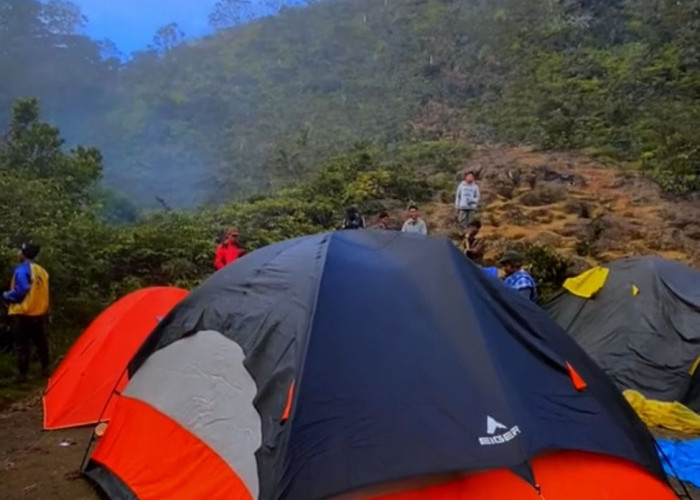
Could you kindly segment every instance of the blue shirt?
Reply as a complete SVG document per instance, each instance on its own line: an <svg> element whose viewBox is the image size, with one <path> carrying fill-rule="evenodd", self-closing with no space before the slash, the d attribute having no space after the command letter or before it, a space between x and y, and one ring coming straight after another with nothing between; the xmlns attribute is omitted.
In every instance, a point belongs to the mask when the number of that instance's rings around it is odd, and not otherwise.
<svg viewBox="0 0 700 500"><path fill-rule="evenodd" d="M531 301L536 302L537 298L537 289L536 282L528 272L523 270L519 270L504 279L505 284L514 289L523 295L528 297Z"/></svg>
<svg viewBox="0 0 700 500"><path fill-rule="evenodd" d="M14 286L12 290L3 293L4 300L10 303L17 304L21 303L26 297L30 290L32 277L31 264L28 260L16 266L14 273Z"/></svg>

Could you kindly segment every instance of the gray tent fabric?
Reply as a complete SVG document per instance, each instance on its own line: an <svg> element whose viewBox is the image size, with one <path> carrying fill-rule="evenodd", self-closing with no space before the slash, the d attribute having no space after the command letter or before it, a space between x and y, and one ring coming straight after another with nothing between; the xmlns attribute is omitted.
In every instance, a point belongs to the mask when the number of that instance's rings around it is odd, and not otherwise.
<svg viewBox="0 0 700 500"><path fill-rule="evenodd" d="M545 309L584 349L615 382L621 390L632 389L639 391L647 398L663 401L681 401L696 411L700 411L700 391L691 390L690 370L700 353L700 272L681 263L652 257L627 258L605 265L610 271L604 287L589 299L580 298L564 290L545 305Z"/></svg>

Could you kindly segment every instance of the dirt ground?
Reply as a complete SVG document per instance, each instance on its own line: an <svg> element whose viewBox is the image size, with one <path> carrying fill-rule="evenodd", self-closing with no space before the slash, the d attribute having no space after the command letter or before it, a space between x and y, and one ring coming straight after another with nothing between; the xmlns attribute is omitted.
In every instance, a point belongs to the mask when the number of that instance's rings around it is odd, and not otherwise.
<svg viewBox="0 0 700 500"><path fill-rule="evenodd" d="M70 430L47 433L42 432L42 410L39 395L0 413L0 498L4 500L50 500L98 500L98 496L86 480L79 477L78 472L85 450L91 435L91 429ZM66 442L69 446L61 446Z"/></svg>
<svg viewBox="0 0 700 500"><path fill-rule="evenodd" d="M99 497L87 481L79 476L78 471L91 435L91 429L66 430L47 433L42 432L42 410L39 394L0 413L0 500L98 500ZM700 490L690 490L690 500L700 500ZM675 485L677 493L683 491Z"/></svg>

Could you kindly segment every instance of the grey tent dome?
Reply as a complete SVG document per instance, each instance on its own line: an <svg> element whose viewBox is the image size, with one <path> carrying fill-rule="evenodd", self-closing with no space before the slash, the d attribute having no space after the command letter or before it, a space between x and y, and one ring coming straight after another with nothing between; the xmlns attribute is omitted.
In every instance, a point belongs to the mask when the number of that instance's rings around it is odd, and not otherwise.
<svg viewBox="0 0 700 500"><path fill-rule="evenodd" d="M583 298L564 290L544 307L553 317L584 349L615 382L621 390L632 389L639 391L647 398L663 401L681 401L695 411L700 411L700 376L693 376L692 371L700 354L700 272L681 263L652 257L639 257L620 260L604 266L610 271L602 288L589 298Z"/></svg>

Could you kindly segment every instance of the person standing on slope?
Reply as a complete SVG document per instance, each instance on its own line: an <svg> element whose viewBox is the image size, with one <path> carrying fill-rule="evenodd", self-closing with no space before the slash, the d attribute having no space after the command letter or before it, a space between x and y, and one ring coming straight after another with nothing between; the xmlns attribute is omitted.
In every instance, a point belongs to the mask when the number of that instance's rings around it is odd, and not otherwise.
<svg viewBox="0 0 700 500"><path fill-rule="evenodd" d="M371 228L378 230L391 230L389 214L385 210L379 214L377 223Z"/></svg>
<svg viewBox="0 0 700 500"><path fill-rule="evenodd" d="M461 229L465 229L474 218L480 199L480 190L478 185L475 180L475 174L470 171L465 174L464 179L459 185L456 192L455 205L458 214L458 224Z"/></svg>
<svg viewBox="0 0 700 500"><path fill-rule="evenodd" d="M348 207L345 211L345 218L341 227L342 230L346 230L365 229L365 219L361 215L358 210L354 207Z"/></svg>
<svg viewBox="0 0 700 500"><path fill-rule="evenodd" d="M523 269L524 257L519 252L511 251L506 251L499 263L503 268L505 276L504 283L515 290L520 294L533 302L537 302L537 288L535 280L528 272Z"/></svg>
<svg viewBox="0 0 700 500"><path fill-rule="evenodd" d="M31 344L34 343L37 349L41 365L43 377L49 377L50 360L48 339L46 329L46 318L49 308L49 276L45 269L34 262L40 251L40 246L26 243L21 246L18 258L20 262L15 269L11 284L11 289L3 293L3 299L8 305L11 327L17 349L18 367L19 374L16 381L20 383L27 381L28 377L31 353Z"/></svg>
<svg viewBox="0 0 700 500"><path fill-rule="evenodd" d="M245 253L238 243L239 231L235 228L231 228L227 233L223 241L217 247L214 265L216 271L218 271L237 260L239 258Z"/></svg>
<svg viewBox="0 0 700 500"><path fill-rule="evenodd" d="M417 205L410 205L408 213L408 218L405 222L402 228L402 232L407 233L419 234L424 235L428 235L427 226L424 220L419 217L419 211Z"/></svg>
<svg viewBox="0 0 700 500"><path fill-rule="evenodd" d="M463 242L465 255L473 262L479 265L482 264L485 251L485 241L479 237L479 233L482 227L481 221L475 219L469 223L467 233L465 234Z"/></svg>

